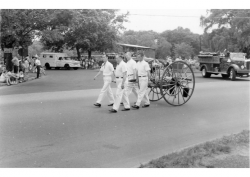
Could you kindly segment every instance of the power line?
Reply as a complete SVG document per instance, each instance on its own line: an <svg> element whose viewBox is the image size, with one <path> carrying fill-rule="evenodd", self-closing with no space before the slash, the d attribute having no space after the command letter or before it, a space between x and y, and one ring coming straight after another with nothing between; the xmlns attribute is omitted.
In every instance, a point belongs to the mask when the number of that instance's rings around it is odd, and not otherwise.
<svg viewBox="0 0 250 177"><path fill-rule="evenodd" d="M168 15L160 15L146 14L130 14L128 15L142 16L158 16L171 17L189 17L196 18L200 18L200 16L182 16Z"/></svg>
<svg viewBox="0 0 250 177"><path fill-rule="evenodd" d="M169 15L160 15L146 14L130 14L128 15L141 16L155 16L170 17L176 17L179 18L177 17L191 18L199 18L202 16L183 16ZM234 18L243 18L250 19L250 17L231 17ZM220 17L213 17L216 18L222 18Z"/></svg>

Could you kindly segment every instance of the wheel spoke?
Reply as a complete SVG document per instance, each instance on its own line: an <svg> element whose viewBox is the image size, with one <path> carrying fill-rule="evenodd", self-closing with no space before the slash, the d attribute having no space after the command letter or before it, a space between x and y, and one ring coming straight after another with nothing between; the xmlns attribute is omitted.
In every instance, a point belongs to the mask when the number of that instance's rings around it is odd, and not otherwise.
<svg viewBox="0 0 250 177"><path fill-rule="evenodd" d="M180 88L180 91L184 102L185 104L185 100L183 96L183 91L182 93Z"/></svg>

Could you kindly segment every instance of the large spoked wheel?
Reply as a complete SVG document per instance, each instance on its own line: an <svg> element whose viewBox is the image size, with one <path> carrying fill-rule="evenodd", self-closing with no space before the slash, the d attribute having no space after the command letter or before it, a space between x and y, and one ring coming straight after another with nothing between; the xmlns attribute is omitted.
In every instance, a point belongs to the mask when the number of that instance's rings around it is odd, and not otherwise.
<svg viewBox="0 0 250 177"><path fill-rule="evenodd" d="M157 84L153 83L149 83L148 88L150 89L148 94L149 96L149 100L153 102L153 101L157 101L161 99L162 97L161 93L160 88Z"/></svg>
<svg viewBox="0 0 250 177"><path fill-rule="evenodd" d="M157 101L163 98L162 97L162 96L160 88L160 80L164 72L164 67L157 66L157 67L152 68L151 72L151 76L150 81L151 81L148 85L149 91L148 96L149 94L149 100L152 101Z"/></svg>
<svg viewBox="0 0 250 177"><path fill-rule="evenodd" d="M176 61L168 66L164 71L164 73L162 76L160 86L161 93L165 101L171 105L175 106L179 106L185 104L191 97L194 91L195 85L195 79L193 71L190 65L182 61Z"/></svg>

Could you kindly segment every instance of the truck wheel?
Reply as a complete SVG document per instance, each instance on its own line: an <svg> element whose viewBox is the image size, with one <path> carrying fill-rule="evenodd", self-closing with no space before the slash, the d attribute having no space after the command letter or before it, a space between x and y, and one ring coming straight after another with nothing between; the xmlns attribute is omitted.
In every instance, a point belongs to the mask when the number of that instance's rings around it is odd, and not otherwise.
<svg viewBox="0 0 250 177"><path fill-rule="evenodd" d="M209 78L211 75L211 73L208 73L206 67L203 67L201 72L203 77L205 78Z"/></svg>
<svg viewBox="0 0 250 177"><path fill-rule="evenodd" d="M70 70L70 66L67 64L64 66L66 70Z"/></svg>
<svg viewBox="0 0 250 177"><path fill-rule="evenodd" d="M49 64L47 63L46 62L45 66L47 70L50 70L51 68Z"/></svg>
<svg viewBox="0 0 250 177"><path fill-rule="evenodd" d="M75 70L76 70L79 68L77 67L72 68Z"/></svg>
<svg viewBox="0 0 250 177"><path fill-rule="evenodd" d="M229 77L233 82L236 78L236 73L234 69L235 68L231 68L230 70Z"/></svg>
<svg viewBox="0 0 250 177"><path fill-rule="evenodd" d="M228 74L222 74L220 75L224 78L229 78L230 75Z"/></svg>

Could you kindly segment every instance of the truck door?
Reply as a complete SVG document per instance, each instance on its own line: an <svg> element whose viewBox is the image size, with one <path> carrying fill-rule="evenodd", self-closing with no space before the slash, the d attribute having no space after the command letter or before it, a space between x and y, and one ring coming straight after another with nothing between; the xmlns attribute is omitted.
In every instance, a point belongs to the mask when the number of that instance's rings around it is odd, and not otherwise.
<svg viewBox="0 0 250 177"><path fill-rule="evenodd" d="M221 68L221 72L226 73L228 68L229 68L230 64L231 64L231 60L228 58L222 58L221 61L221 65L220 63Z"/></svg>
<svg viewBox="0 0 250 177"><path fill-rule="evenodd" d="M55 56L56 66L57 67L62 67L62 57Z"/></svg>

